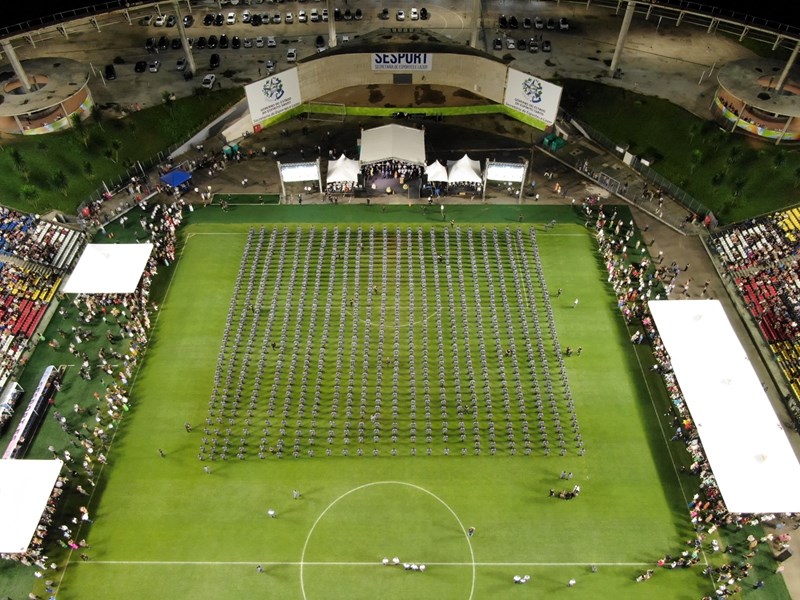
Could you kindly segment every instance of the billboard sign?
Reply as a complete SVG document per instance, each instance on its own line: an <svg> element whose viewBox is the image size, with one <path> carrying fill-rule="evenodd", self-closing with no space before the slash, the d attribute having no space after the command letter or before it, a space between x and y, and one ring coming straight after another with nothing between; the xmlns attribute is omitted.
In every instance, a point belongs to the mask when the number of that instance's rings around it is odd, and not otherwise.
<svg viewBox="0 0 800 600"><path fill-rule="evenodd" d="M373 53L371 62L373 71L430 71L432 68L432 54L426 53L402 52L385 52L383 53Z"/></svg>
<svg viewBox="0 0 800 600"><path fill-rule="evenodd" d="M251 118L255 125L276 116L300 105L301 100L297 67L249 84L245 87Z"/></svg>
<svg viewBox="0 0 800 600"><path fill-rule="evenodd" d="M561 87L523 72L508 68L504 101L504 105L548 126L553 124L557 116L562 91Z"/></svg>

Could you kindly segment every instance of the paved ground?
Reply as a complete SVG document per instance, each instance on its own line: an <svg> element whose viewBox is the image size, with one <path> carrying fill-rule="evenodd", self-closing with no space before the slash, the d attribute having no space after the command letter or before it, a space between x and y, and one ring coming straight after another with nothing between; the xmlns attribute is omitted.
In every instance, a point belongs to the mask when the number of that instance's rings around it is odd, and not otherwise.
<svg viewBox="0 0 800 600"><path fill-rule="evenodd" d="M621 64L623 78L611 80L606 73L622 17L612 10L571 3L535 3L535 11L523 0L502 0L484 12L485 23L495 23L498 13L571 19L571 32L549 32L553 45L552 54L501 51L496 54L513 56L516 67L545 77L564 76L599 80L640 92L664 97L699 115L707 117L714 86L712 66L751 55L728 38L685 25L680 28L635 20ZM642 184L628 168L585 142L573 140L553 158L532 147L531 131L507 118L492 116L462 122L454 118L428 127L431 157L448 150L440 140L449 139L455 126L479 132L459 142L459 149L480 153L494 147L511 158L529 158L541 203L565 203L589 193L606 191L572 170L578 156L590 161L592 168L612 174L628 184L628 198L634 200ZM91 86L99 103L127 105L159 103L164 89L188 95L197 82L185 82L173 65L181 52L169 50L158 57L165 63L160 73L133 74L133 61L153 59L144 50L144 38L157 34L175 35L175 30L161 30L123 23L118 16L101 21L100 34L84 23L65 39L54 33L50 40L41 39L36 48L22 45L20 56L63 56L90 61L99 66L121 56L127 63L118 67L118 80L104 84L97 73ZM768 367L776 368L773 360L761 361L759 349L769 355L760 337L752 334L749 317L740 313L692 226L687 230L679 228L687 215L686 209L667 201L662 219L654 218L655 205L634 205L635 222L653 239L649 249L654 255L663 250L666 261L691 266L678 283L692 277L696 296L700 281L711 280L712 297L721 300L763 382L767 384L775 410L784 423L790 422L779 397L783 383ZM296 45L301 56L313 52L313 37L327 32L327 24L293 24L255 28L237 24L228 35L277 35L278 49L221 50L224 85L242 85L258 78L259 61L272 58L285 68L285 48ZM302 147L306 157L313 155L316 145L354 151L360 122L355 120L340 124L292 121L285 126L291 133L284 138L274 129L244 140L244 147L278 149L280 160L296 160ZM248 192L279 192L275 161L262 157L237 164L210 179L204 171L196 175L195 184L203 190L210 184L216 193L242 192L241 179L249 178ZM465 2L459 9L434 10L428 24L459 42L467 41ZM364 7L365 20L341 25L338 31L354 37L361 31L385 25L377 19L379 2L365 1L356 5ZM785 579L793 596L800 597L800 566L796 557L786 563ZM207 72L210 50L196 52L200 76ZM219 35L221 28L206 28L196 23L188 35ZM516 202L500 190L492 190L488 202ZM498 33L488 26L481 39L488 46ZM568 192L564 196L553 193L551 186L558 181ZM789 439L800 455L800 437L790 431ZM407 202L399 197L378 197L374 202ZM321 196L304 194L304 202L322 202ZM544 180L544 172L557 172L555 180ZM301 134L302 125L309 127L309 135ZM792 542L795 552L800 551L798 540ZM524 202L535 201L526 194Z"/></svg>

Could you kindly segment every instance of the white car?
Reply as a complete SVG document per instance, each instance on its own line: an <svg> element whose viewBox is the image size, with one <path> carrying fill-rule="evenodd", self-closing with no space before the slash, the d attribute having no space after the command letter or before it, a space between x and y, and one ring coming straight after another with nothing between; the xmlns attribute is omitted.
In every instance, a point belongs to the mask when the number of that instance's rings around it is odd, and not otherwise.
<svg viewBox="0 0 800 600"><path fill-rule="evenodd" d="M287 50L286 60L291 63L296 62L297 56L297 52L295 48L291 48Z"/></svg>
<svg viewBox="0 0 800 600"><path fill-rule="evenodd" d="M322 14L321 17L323 22L328 22L329 18L328 8L322 10Z"/></svg>
<svg viewBox="0 0 800 600"><path fill-rule="evenodd" d="M202 87L208 89L212 89L214 86L217 77L213 74L208 74L203 77L202 83Z"/></svg>
<svg viewBox="0 0 800 600"><path fill-rule="evenodd" d="M350 39L349 35L345 34L343 34L341 39L341 43L347 43L351 40Z"/></svg>
<svg viewBox="0 0 800 600"><path fill-rule="evenodd" d="M235 12L229 12L227 16L226 22L228 25L232 25L236 23L237 17Z"/></svg>
<svg viewBox="0 0 800 600"><path fill-rule="evenodd" d="M419 18L419 14L418 9L414 8L410 8L410 19L415 21L420 19Z"/></svg>
<svg viewBox="0 0 800 600"><path fill-rule="evenodd" d="M299 12L298 10L298 22L301 23L306 23L307 21L307 15L305 11L304 10L300 10Z"/></svg>
<svg viewBox="0 0 800 600"><path fill-rule="evenodd" d="M264 40L263 36L258 36L255 40L255 44L256 48L263 48L265 43Z"/></svg>
<svg viewBox="0 0 800 600"><path fill-rule="evenodd" d="M293 14L291 12L287 12L285 15L284 20L286 24L292 24L294 20Z"/></svg>
<svg viewBox="0 0 800 600"><path fill-rule="evenodd" d="M311 10L310 17L310 21L313 22L319 22L320 18L319 14L318 9L315 8Z"/></svg>
<svg viewBox="0 0 800 600"><path fill-rule="evenodd" d="M399 21L404 21L405 19L405 11L401 9L398 9L396 15L396 20Z"/></svg>
<svg viewBox="0 0 800 600"><path fill-rule="evenodd" d="M274 36L268 36L267 39L267 47L270 48L275 48L277 44L276 45L276 40Z"/></svg>
<svg viewBox="0 0 800 600"><path fill-rule="evenodd" d="M510 50L516 49L516 44L515 40L511 38L507 38L506 41L506 48Z"/></svg>
<svg viewBox="0 0 800 600"><path fill-rule="evenodd" d="M157 27L161 27L165 26L166 21L167 17L166 15L160 15L154 19L153 25Z"/></svg>
<svg viewBox="0 0 800 600"><path fill-rule="evenodd" d="M265 74L268 75L274 74L275 70L275 63L272 59L267 59L265 62Z"/></svg>
<svg viewBox="0 0 800 600"><path fill-rule="evenodd" d="M249 10L245 10L242 15L242 22L245 23L249 23L251 22L251 18L252 16Z"/></svg>
<svg viewBox="0 0 800 600"><path fill-rule="evenodd" d="M157 73L160 70L161 62L157 60L153 61L154 62L149 63L149 71L153 73Z"/></svg>

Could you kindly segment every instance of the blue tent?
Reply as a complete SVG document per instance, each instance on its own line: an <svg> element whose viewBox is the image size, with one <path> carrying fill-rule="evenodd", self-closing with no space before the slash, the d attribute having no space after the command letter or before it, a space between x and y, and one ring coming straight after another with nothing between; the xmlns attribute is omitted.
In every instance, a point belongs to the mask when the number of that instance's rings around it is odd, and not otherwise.
<svg viewBox="0 0 800 600"><path fill-rule="evenodd" d="M175 188L179 187L182 184L191 179L191 174L181 170L176 169L172 171L161 177L161 181L165 184Z"/></svg>

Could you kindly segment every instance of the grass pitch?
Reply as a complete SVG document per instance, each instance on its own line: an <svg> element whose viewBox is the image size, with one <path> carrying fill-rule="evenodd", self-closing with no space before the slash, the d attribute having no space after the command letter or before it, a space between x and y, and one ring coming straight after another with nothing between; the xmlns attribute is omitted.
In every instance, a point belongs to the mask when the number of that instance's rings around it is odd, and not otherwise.
<svg viewBox="0 0 800 600"><path fill-rule="evenodd" d="M658 420L664 397L651 395L596 256L594 240L567 208L542 210L514 207L447 207L462 234L438 217L404 207L264 207L237 207L225 216L215 208L195 211L153 333L153 341L130 394L134 408L117 435L93 507L90 562L72 559L63 575L58 598L438 598L508 598L523 594L593 598L696 598L712 591L700 568L658 572L651 582L635 583L634 578L666 553L677 554L691 535L682 484ZM563 348L583 346L582 355L563 358L572 408L561 378L555 339ZM427 564L425 574L380 565L382 557ZM549 497L548 490L570 488L577 483L583 492L570 502ZM535 368L531 373L523 326L528 326ZM549 328L544 287L549 290L555 330ZM565 455L560 455L556 411L565 437ZM253 249L263 223L265 241L257 258ZM516 574L533 577L524 587L511 583ZM476 385L473 399L467 373L471 362ZM531 454L526 454L524 420L528 420ZM550 372L555 406L546 388L545 371ZM226 461L218 456L227 436L230 440ZM544 223L557 216L559 225L545 232ZM518 392L513 360L517 359L522 394ZM537 251L543 264L540 278L534 264ZM538 409L533 374L544 404ZM563 470L575 474L569 482L558 479ZM237 391L242 396L235 415L232 404ZM489 452L493 422L496 454ZM579 455L577 430L587 453ZM510 399L505 406L502 371ZM362 417L365 441L357 440ZM246 295L251 273L254 295ZM246 251L251 225L256 230ZM544 433L552 451L545 454Z"/></svg>

